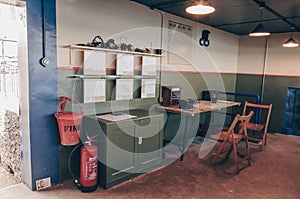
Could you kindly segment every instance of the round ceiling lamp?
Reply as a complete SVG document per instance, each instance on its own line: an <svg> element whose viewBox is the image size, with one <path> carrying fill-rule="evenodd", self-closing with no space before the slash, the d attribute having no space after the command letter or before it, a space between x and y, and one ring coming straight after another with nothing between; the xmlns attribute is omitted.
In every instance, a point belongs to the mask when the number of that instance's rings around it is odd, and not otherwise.
<svg viewBox="0 0 300 199"><path fill-rule="evenodd" d="M186 8L186 12L191 14L198 15L204 15L212 13L215 11L215 8L206 1L203 1L203 0L199 2L195 5L195 4L190 6Z"/></svg>

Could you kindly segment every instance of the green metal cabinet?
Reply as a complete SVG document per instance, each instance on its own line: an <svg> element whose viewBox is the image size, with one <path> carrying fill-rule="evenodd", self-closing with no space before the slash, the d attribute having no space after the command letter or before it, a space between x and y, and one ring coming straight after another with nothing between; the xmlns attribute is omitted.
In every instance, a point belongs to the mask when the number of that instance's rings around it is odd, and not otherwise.
<svg viewBox="0 0 300 199"><path fill-rule="evenodd" d="M144 110L131 110L129 114L137 116L137 117L133 119L114 122L99 119L95 116L85 116L83 119L81 135L87 134L91 136L98 135L99 162L99 173L98 182L102 187L107 188L130 179L143 173L159 167L161 166L162 159L163 135L163 128L164 116L160 113L148 115L148 111Z"/></svg>
<svg viewBox="0 0 300 199"><path fill-rule="evenodd" d="M106 124L106 136L107 136L105 145L99 146L102 149L99 154L105 153L106 159L102 161L103 165L102 169L103 173L100 172L99 178L104 174L107 182L104 184L104 188L108 184L126 177L132 173L135 173L137 169L135 154L136 148L136 139L135 139L137 131L137 127L134 123L127 121L123 121L116 123L115 122Z"/></svg>
<svg viewBox="0 0 300 199"><path fill-rule="evenodd" d="M151 116L138 119L139 124L137 134L138 138L137 139L137 163L139 172L146 172L151 170L155 168L159 165L161 165L163 149L162 150L163 144L163 131L162 133L163 125L163 115L157 115L155 116Z"/></svg>

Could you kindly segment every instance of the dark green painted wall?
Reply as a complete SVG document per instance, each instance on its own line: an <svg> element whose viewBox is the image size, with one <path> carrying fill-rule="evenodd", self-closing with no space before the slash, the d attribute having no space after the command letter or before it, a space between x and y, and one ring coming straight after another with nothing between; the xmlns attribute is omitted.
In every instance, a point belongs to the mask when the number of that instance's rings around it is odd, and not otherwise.
<svg viewBox="0 0 300 199"><path fill-rule="evenodd" d="M263 104L273 103L273 107L269 129L272 132L282 132L286 93L288 87L300 87L300 77L274 76L267 76L263 79L263 75L241 74L226 74L208 73L174 72L161 72L161 85L178 85L182 87L182 98L193 98L202 99L202 91L208 89L208 87L212 90L221 90L225 89L226 92L234 92L254 94L261 96ZM58 80L59 82L59 96L65 95L77 98L82 101L82 85L80 80L71 80L66 78L67 75L71 75L77 73L76 71L68 70L59 70ZM109 112L111 107L112 106L117 107L121 110L124 106L128 106L128 102L113 101L109 102L96 104L96 106L91 104L84 105L85 110L89 113L94 111L99 112ZM129 101L129 107L140 108L146 108L157 102L157 99L137 99ZM256 102L254 98L244 98L238 97L234 100L241 101L245 101ZM264 84L264 88L262 92L262 84Z"/></svg>
<svg viewBox="0 0 300 199"><path fill-rule="evenodd" d="M233 92L235 91L236 75L234 74L229 74L207 73L196 73L187 72L189 73L183 72L162 72L162 85L177 85L182 86L181 95L182 93L182 98L193 98L202 99L202 91L207 90L217 90Z"/></svg>
<svg viewBox="0 0 300 199"><path fill-rule="evenodd" d="M235 74L229 74L207 73L202 74L198 73L176 72L162 72L161 77L161 85L178 85L182 87L182 98L194 98L201 99L202 97L201 92L209 88L215 90L222 90L225 88L226 91L234 92L235 88L236 76ZM80 101L82 101L83 85L81 80L77 80L68 78L66 77L75 74L81 74L83 71L67 70L58 70L58 96L66 96L75 98ZM92 104L84 104L85 113L92 113L95 111L98 113L110 112L112 106L117 109L118 106L121 111L124 106L128 105L128 101L113 101L115 100L102 103ZM129 106L135 108L146 108L157 102L159 100L157 98L145 99L141 99L137 98L129 101ZM108 82L108 86L111 86ZM157 96L158 94L158 88L157 90Z"/></svg>
<svg viewBox="0 0 300 199"><path fill-rule="evenodd" d="M257 95L261 95L261 87L263 79L261 75L241 75L239 74L237 75L236 92L243 93L247 93ZM250 102L255 102L255 99L252 99L254 100Z"/></svg>
<svg viewBox="0 0 300 199"><path fill-rule="evenodd" d="M234 92L260 95L263 104L273 104L273 108L269 128L269 132L277 132L282 133L284 115L286 98L286 94L288 87L293 87L300 88L300 77L278 76L266 76L264 79L262 75L242 74L223 74L205 73L201 74L197 73L192 73L162 72L162 85L178 85L182 86L182 98L191 98L194 96L201 100L201 93L203 90L207 90L207 84L209 84L212 89L218 90L222 90L223 84L226 92ZM247 101L255 103L256 99L252 97L236 97L236 101ZM263 89L261 88L264 83Z"/></svg>
<svg viewBox="0 0 300 199"><path fill-rule="evenodd" d="M202 91L211 90L216 90L230 92L235 92L236 75L234 74L203 73L179 72L162 72L162 85L177 85L182 86L181 95L181 99L192 98L202 99ZM193 124L198 126L200 122L198 134L204 137L210 125L211 127L211 121L213 126L218 124L215 114L213 117L210 112L204 114L200 114L200 118ZM170 125L167 124L165 131L165 135L167 140L168 140L175 136L175 134L180 132L178 126L182 121L180 116L173 115L169 115L170 117L169 119ZM229 100L234 100L231 96L227 96ZM219 98L226 99L225 94ZM190 132L194 136L196 132ZM176 143L176 139L171 141ZM223 123L223 116L221 120ZM219 124L222 125L226 125L226 121L225 124ZM213 128L209 129L213 131ZM229 109L225 111L230 111ZM178 122L173 122L176 120ZM211 119L212 116L214 119ZM180 140L180 134L179 137Z"/></svg>
<svg viewBox="0 0 300 199"><path fill-rule="evenodd" d="M278 132L282 133L284 114L286 98L286 94L288 87L300 87L300 77L274 76L265 76L264 84L263 93L261 88L263 77L262 75L253 75L241 74L237 75L236 92L240 92L247 93L257 94L261 95L262 100L262 104L268 104L272 103L273 107L269 127L269 132Z"/></svg>

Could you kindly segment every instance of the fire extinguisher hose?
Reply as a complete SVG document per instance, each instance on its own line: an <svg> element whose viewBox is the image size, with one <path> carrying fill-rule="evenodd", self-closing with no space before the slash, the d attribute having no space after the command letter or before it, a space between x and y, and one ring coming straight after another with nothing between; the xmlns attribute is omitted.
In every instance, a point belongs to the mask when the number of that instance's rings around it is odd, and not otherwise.
<svg viewBox="0 0 300 199"><path fill-rule="evenodd" d="M75 152L83 146L83 144L81 143L79 144L73 148L69 156L68 161L68 168L71 176L74 180L75 184L76 184L77 188L81 190L81 185L79 181L75 176L71 166L71 161L73 156Z"/></svg>

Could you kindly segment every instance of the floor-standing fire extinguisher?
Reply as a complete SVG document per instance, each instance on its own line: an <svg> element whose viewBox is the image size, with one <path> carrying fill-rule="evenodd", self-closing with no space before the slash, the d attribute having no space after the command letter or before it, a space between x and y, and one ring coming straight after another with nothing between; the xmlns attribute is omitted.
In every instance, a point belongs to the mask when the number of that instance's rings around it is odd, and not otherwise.
<svg viewBox="0 0 300 199"><path fill-rule="evenodd" d="M81 144L77 145L72 151L69 158L68 164L70 172L72 176L75 180L75 182L78 188L83 192L91 192L96 190L98 185L97 186L98 170L98 150L97 146L91 144L95 141L94 139L96 136L91 137L87 136L87 140L85 143L85 145ZM77 151L81 146L80 153L80 176L79 180L75 178L73 171L72 173L71 164L71 159L75 151Z"/></svg>

